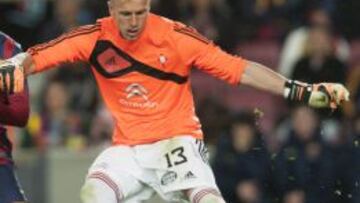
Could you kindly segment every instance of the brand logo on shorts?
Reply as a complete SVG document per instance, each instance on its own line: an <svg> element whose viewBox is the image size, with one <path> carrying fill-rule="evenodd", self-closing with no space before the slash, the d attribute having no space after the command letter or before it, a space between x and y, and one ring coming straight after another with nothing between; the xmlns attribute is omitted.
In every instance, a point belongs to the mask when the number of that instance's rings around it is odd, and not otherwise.
<svg viewBox="0 0 360 203"><path fill-rule="evenodd" d="M169 171L163 175L161 179L161 185L164 185L165 186L169 184L174 182L177 178L177 174L176 173L172 171Z"/></svg>
<svg viewBox="0 0 360 203"><path fill-rule="evenodd" d="M137 83L133 83L131 84L125 88L124 92L127 94L126 99L120 99L119 102L123 105L133 108L143 108L141 109L148 108L155 108L158 104L155 102L150 101L148 97L148 90L143 86Z"/></svg>
<svg viewBox="0 0 360 203"><path fill-rule="evenodd" d="M197 177L190 171L187 173L186 174L184 177L184 179L193 179Z"/></svg>

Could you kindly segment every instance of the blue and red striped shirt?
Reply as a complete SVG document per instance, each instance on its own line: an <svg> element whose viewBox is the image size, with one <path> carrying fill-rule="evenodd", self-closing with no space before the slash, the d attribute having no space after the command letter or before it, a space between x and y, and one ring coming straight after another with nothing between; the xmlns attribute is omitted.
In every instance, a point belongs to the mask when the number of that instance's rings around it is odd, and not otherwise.
<svg viewBox="0 0 360 203"><path fill-rule="evenodd" d="M25 125L27 121L29 113L29 105L28 94L27 90L22 93L9 96L10 104L6 104L2 101L5 101L2 95L0 93L0 164L5 164L11 162L11 155L12 145L8 138L6 134L6 130L1 124L21 126ZM5 34L0 31L0 59L6 59L11 57L22 51L21 46L14 40Z"/></svg>

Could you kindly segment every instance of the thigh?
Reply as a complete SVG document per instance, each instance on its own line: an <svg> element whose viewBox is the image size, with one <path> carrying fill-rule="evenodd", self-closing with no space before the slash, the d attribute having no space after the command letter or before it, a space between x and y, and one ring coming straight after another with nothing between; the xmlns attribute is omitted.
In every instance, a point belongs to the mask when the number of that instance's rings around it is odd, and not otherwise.
<svg viewBox="0 0 360 203"><path fill-rule="evenodd" d="M108 184L115 193L117 197L125 202L129 200L150 198L151 194L148 190L147 186L141 181L142 169L137 163L134 158L134 155L131 147L125 146L115 146L109 148L100 154L96 159L90 168L88 172L87 178L95 178L103 181Z"/></svg>
<svg viewBox="0 0 360 203"><path fill-rule="evenodd" d="M154 196L155 192L153 188L152 188L147 185L143 185L143 189L138 192L132 195L125 199L122 203L141 203L145 202L150 199L150 198Z"/></svg>
<svg viewBox="0 0 360 203"><path fill-rule="evenodd" d="M0 165L0 202L5 202L3 203L12 202L20 202L25 201L25 198L22 190L17 180L16 174L15 173L13 164L8 164Z"/></svg>
<svg viewBox="0 0 360 203"><path fill-rule="evenodd" d="M207 160L207 150L202 140L198 140L189 136L185 136L183 137L176 137L168 140L162 141L152 145L146 146L141 146L137 154L138 162L145 168L153 170L156 182L152 184L154 188L165 200L169 201L178 202L187 198L182 191L194 188L202 187L218 189L216 185L214 176Z"/></svg>

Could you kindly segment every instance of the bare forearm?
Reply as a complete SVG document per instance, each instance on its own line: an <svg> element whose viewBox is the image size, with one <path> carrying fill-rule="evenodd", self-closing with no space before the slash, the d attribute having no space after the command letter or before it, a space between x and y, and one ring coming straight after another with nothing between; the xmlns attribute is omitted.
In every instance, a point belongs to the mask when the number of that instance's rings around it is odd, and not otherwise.
<svg viewBox="0 0 360 203"><path fill-rule="evenodd" d="M287 80L286 78L270 69L260 64L253 62L249 62L248 66L245 70L243 76L242 74L241 84L243 84L259 89L263 90L280 95L282 95L284 91L284 85Z"/></svg>
<svg viewBox="0 0 360 203"><path fill-rule="evenodd" d="M30 54L26 53L27 55L23 63L24 71L25 75L29 75L34 73L35 71L35 64Z"/></svg>

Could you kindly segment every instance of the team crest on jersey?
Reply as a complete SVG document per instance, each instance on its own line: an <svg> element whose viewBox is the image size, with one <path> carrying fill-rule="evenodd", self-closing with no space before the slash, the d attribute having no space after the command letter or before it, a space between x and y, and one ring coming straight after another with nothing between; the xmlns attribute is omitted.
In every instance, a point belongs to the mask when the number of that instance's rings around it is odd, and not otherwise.
<svg viewBox="0 0 360 203"><path fill-rule="evenodd" d="M129 61L117 54L115 50L111 48L109 48L106 50L98 56L98 60L100 64L107 72L111 74L130 67L132 65Z"/></svg>

